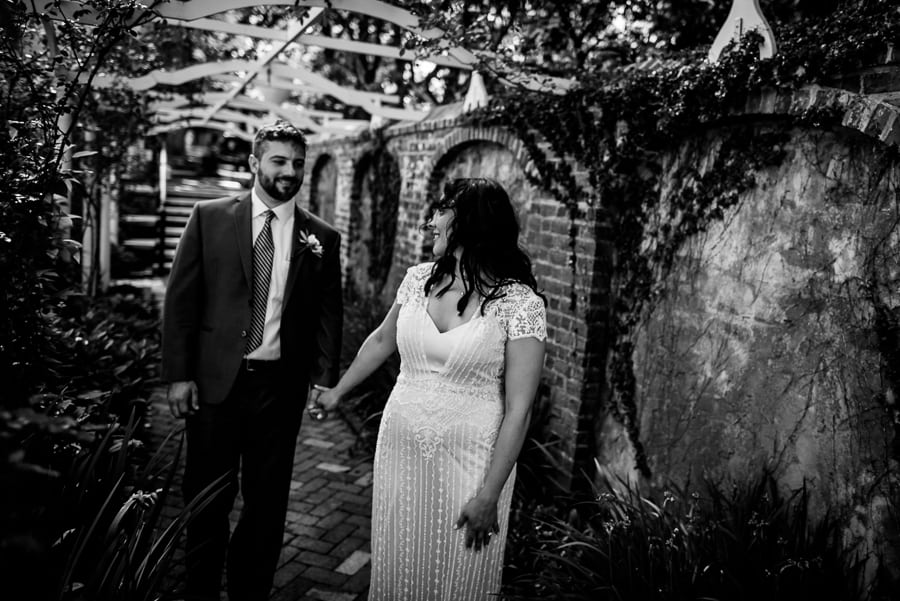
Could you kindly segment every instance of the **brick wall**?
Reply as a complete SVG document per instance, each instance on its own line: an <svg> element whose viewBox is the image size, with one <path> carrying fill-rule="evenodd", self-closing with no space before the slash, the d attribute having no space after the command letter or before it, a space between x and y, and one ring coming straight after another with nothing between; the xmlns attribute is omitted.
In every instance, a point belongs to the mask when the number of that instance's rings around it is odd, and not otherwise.
<svg viewBox="0 0 900 601"><path fill-rule="evenodd" d="M546 361L542 379L542 393L552 408L546 428L548 435L558 438L557 455L563 469L563 482L567 484L576 461L589 460L579 448L579 429L583 395L596 393L602 370L602 322L595 318L606 310L604 282L609 269L597 269L598 259L609 250L596 242L598 231L595 212L585 205L585 217L576 220L575 266L570 265L570 219L563 205L527 181L526 170L533 169L521 142L508 131L494 128L460 127L454 117L389 128L384 132L388 150L397 161L401 175L397 230L391 271L383 295L389 302L408 267L430 258L430 247L419 229L429 203L439 195L443 181L450 177L492 177L505 186L518 210L523 231L522 242L533 260L538 283L548 297L548 340ZM346 278L352 273L352 247L362 235L358 225L364 220L353 214L353 182L373 145L366 135L310 143L307 179L319 182L313 168L325 154L336 163L338 172L335 195L334 224L344 235L342 257Z"/></svg>
<svg viewBox="0 0 900 601"><path fill-rule="evenodd" d="M542 378L542 395L553 407L546 425L549 434L559 438L557 453L567 480L575 470L590 466L596 456L610 473L635 479L633 449L620 426L612 419L595 424L595 417L603 414L608 315L611 307L609 288L614 262L608 218L595 208L583 206L583 215L571 224L565 208L547 192L529 184L525 174L533 168L520 141L505 130L464 126L451 117L386 129L387 150L396 158L401 174L398 223L391 273L383 293L389 303L406 268L428 257L429 248L419 229L425 210L446 177L486 175L502 181L522 215L524 245L533 259L539 284L548 296L548 350ZM679 358L655 356L654 338L647 330L638 352L642 426L657 483L705 470L738 466L738 459L761 458L772 451L772 440L803 440L806 449L825 449L829 443L785 431L786 417L778 429L767 429L758 420L778 413L761 398L778 401L778 395L767 387L766 369L729 374L753 408L733 415L718 398L702 399L702 418L679 422L697 408L679 386L702 386L702 377L691 384L674 376L661 378L659 369L668 364L672 373L706 373L715 363L681 363ZM760 224L783 218L788 230L792 213L785 208L808 204L810 190L825 190L823 181L807 159L812 148L840 154L852 151L862 139L873 148L900 145L900 115L889 90L869 98L845 89L811 86L781 94L773 91L750 97L734 116L745 124L749 118L771 123L773 116L803 113L818 107L843 110L842 128L825 142L825 132L796 132L790 161L777 173L760 174L767 183L741 206L755 205ZM352 187L363 156L374 147L367 136L313 142L307 164L312 166L325 154L337 163L334 223L344 234L345 271L359 225L351 210ZM665 306L648 318L647 327L675 324L686 338L668 336L673 350L700 330L692 327L718 311L752 315L738 305L716 309L713 301L701 310L695 305L698 297L685 292L685 305ZM785 481L792 484L807 476L825 477L815 462L806 454L793 462ZM711 267L704 284L714 291L741 289L743 285L721 269ZM718 423L730 415L745 425L723 438L705 430L703 424ZM719 332L716 344L741 346L741 331L728 326ZM864 187L859 171L840 187L851 197L855 187ZM830 228L849 232L857 227L849 217L831 222ZM727 244L742 244L740 236L733 231L722 231ZM570 265L570 229L575 226L575 266ZM797 188L800 181L819 182L802 190ZM784 207L772 199L789 197L794 194ZM786 355L779 369L793 368ZM596 428L602 448L593 448ZM809 228L824 227L821 221L812 221ZM740 380L749 373L755 374L748 383ZM777 252L766 260L782 261ZM751 263L744 261L739 264L750 270ZM852 473L854 463L842 468Z"/></svg>

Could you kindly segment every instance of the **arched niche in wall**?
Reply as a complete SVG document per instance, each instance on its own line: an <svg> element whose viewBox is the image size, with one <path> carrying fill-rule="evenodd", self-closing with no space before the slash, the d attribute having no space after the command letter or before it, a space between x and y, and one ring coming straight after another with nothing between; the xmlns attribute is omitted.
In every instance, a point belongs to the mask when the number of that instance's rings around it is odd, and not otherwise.
<svg viewBox="0 0 900 601"><path fill-rule="evenodd" d="M427 217L430 204L441 197L445 183L456 178L491 178L501 184L507 192L516 210L521 230L520 240L523 245L528 231L530 206L530 199L536 197L533 187L527 180L523 169L515 155L509 148L496 142L485 140L472 140L453 147L437 162L429 180L428 191L428 204L423 208L422 221ZM425 235L422 250L422 260L431 260L432 239Z"/></svg>
<svg viewBox="0 0 900 601"><path fill-rule="evenodd" d="M327 154L322 154L317 160L312 170L310 186L310 211L329 223L334 224L336 194L338 174L337 163L334 158Z"/></svg>
<svg viewBox="0 0 900 601"><path fill-rule="evenodd" d="M392 262L396 231L401 180L399 167L395 158L384 149L378 149L364 154L358 163L354 175L350 209L348 268L348 292L362 298L375 298L381 296Z"/></svg>

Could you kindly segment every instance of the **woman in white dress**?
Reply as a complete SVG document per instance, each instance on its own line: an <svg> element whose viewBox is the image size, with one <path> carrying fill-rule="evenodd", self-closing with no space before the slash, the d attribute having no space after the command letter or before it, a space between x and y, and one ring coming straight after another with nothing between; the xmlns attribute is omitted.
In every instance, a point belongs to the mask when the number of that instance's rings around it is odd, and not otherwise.
<svg viewBox="0 0 900 601"><path fill-rule="evenodd" d="M545 300L538 292L530 261L518 245L519 227L509 197L501 186L490 179L463 179L450 182L425 227L433 234L435 262L410 267L398 290L396 300L382 324L366 339L348 370L334 388L321 394L314 403L329 411L397 349L401 358L400 374L382 416L374 462L370 601L469 601L493 599L500 591L503 557L517 456L523 443L543 363L546 333Z"/></svg>

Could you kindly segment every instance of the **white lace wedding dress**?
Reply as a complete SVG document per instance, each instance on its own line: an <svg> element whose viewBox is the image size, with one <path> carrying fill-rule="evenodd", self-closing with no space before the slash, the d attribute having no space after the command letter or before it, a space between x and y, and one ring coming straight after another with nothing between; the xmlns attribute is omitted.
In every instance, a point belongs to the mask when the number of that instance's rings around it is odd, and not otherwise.
<svg viewBox="0 0 900 601"><path fill-rule="evenodd" d="M424 286L433 264L428 262L409 269L396 295L401 306L396 330L401 362L400 374L383 413L374 462L372 529L372 574L368 601L477 601L493 599L500 589L502 564L515 469L504 486L498 505L500 531L480 553L465 547L465 529L454 529L462 508L479 491L488 468L504 411L503 372L506 341L526 337L546 338L546 321L543 301L526 286L515 284L504 287L505 297L489 303L483 316L479 310L469 322L441 334L428 314Z"/></svg>

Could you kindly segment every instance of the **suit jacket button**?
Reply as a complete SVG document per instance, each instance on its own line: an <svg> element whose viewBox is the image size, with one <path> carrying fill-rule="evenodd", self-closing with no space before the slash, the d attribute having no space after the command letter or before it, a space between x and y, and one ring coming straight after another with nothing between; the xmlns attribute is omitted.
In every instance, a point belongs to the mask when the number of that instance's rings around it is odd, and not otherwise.
<svg viewBox="0 0 900 601"><path fill-rule="evenodd" d="M242 337L246 338L248 334L246 330L242 330L241 334L241 338Z"/></svg>

